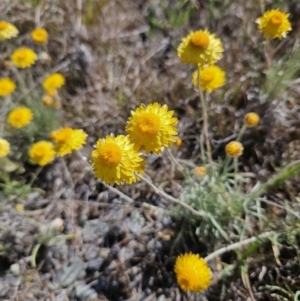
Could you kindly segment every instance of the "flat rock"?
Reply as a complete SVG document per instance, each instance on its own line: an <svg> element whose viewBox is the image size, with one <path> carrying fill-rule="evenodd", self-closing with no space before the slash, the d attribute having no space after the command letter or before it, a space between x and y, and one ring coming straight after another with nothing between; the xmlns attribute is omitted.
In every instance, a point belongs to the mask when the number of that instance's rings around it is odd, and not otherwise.
<svg viewBox="0 0 300 301"><path fill-rule="evenodd" d="M129 231L134 234L139 234L142 228L145 226L146 222L146 221L142 214L137 210L133 210L130 215L130 216L126 218L125 222L127 226Z"/></svg>
<svg viewBox="0 0 300 301"><path fill-rule="evenodd" d="M108 224L98 219L93 219L95 220L92 220L85 222L82 232L83 240L86 243L91 243L95 242L98 238L105 235L109 229L109 228Z"/></svg>
<svg viewBox="0 0 300 301"><path fill-rule="evenodd" d="M85 260L88 261L92 259L94 259L98 257L99 257L100 248L96 246L92 245L91 245L84 247L83 251Z"/></svg>
<svg viewBox="0 0 300 301"><path fill-rule="evenodd" d="M85 277L85 273L84 264L82 260L78 257L76 257L70 265L65 267L64 268L59 278L60 278L59 281L62 287L67 287L74 283L77 279L81 279L81 278Z"/></svg>
<svg viewBox="0 0 300 301"><path fill-rule="evenodd" d="M75 287L76 297L80 300L85 301L92 300L97 298L97 293L94 289L90 288L91 287L87 285L83 282L78 282Z"/></svg>

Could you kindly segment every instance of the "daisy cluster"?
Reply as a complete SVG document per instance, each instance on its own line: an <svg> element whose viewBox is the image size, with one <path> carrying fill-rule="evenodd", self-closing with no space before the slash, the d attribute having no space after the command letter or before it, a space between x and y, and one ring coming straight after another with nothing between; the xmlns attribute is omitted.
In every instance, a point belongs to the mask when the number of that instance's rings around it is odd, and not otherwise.
<svg viewBox="0 0 300 301"><path fill-rule="evenodd" d="M125 130L127 135L120 135L116 137L112 134L101 139L99 139L92 154L92 166L96 177L108 184L115 184L127 183L131 184L139 180L138 174L142 174L145 166L144 156L151 153L160 154L164 148L171 146L176 139L177 131L176 127L178 120L173 116L175 111L169 111L167 105L162 106L157 103L153 103L146 106L142 105L135 110L131 112L131 117L129 117Z"/></svg>
<svg viewBox="0 0 300 301"><path fill-rule="evenodd" d="M27 85L25 76L22 70L32 68L39 60L42 64L51 62L50 54L48 54L46 45L50 39L46 28L36 28L30 33L30 38L35 45L36 50L23 46L13 50L10 55L10 59L3 62L8 74L12 74L16 80L9 76L0 78L0 98L2 98L2 104L5 104L5 109L9 108L6 117L6 125L4 129L8 132L23 135L27 131L38 128L36 118L41 118L39 110L35 110L36 107L41 106L51 107L55 110L61 107L59 94L59 90L65 83L65 77L60 73L51 73L44 78L41 85L36 83L34 89L38 85L42 91L43 95L37 100L41 103L35 103L34 98L30 96L29 101L24 97L23 105L14 106L16 93L23 94L28 92L28 90L24 90L24 86ZM28 158L31 163L44 166L52 162L56 156L64 156L82 147L85 143L87 135L82 129L73 129L68 127L64 127L50 132L47 140L36 140L33 136L34 143L28 147ZM18 36L19 32L16 26L6 21L2 20L0 23L0 42L3 43ZM13 148L8 140L0 138L0 158L6 157ZM5 134L1 126L0 137ZM58 119L57 115L53 114L53 118ZM43 127L40 131L46 131Z"/></svg>

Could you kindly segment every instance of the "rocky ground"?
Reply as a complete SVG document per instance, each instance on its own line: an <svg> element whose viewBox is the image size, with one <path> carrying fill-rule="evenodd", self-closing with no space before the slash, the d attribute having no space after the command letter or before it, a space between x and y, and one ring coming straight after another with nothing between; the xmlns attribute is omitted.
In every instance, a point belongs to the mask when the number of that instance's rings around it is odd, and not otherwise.
<svg viewBox="0 0 300 301"><path fill-rule="evenodd" d="M256 1L188 1L182 6L172 1L100 1L61 1L52 0L42 1L0 0L0 9L18 25L24 38L38 16L53 35L49 43L49 52L53 58L53 68L64 73L67 79L66 87L62 92L62 111L65 124L85 130L89 134L88 143L81 152L88 157L96 139L111 133L122 133L129 111L141 103L147 104L155 100L169 105L179 119L178 131L183 143L180 148L171 148L175 157L199 163L198 137L201 130L198 97L190 82L190 69L180 65L176 52L179 41L192 29L208 27L221 38L225 46L225 54L221 64L228 74L226 92L216 93L210 104L210 130L215 159L224 155L222 151L229 136L234 137L246 111L256 110L262 120L256 131L246 133L243 139L245 154L241 160L243 172L252 172L263 181L272 176L278 167L290 160L299 160L299 90L297 86L291 92L264 103L259 100L260 84L263 80L264 60L254 20L261 11ZM0 194L0 300L29 301L82 301L93 300L126 301L184 301L217 300L252 301L241 277L238 258L232 252L211 263L214 274L213 284L205 294L188 294L181 291L176 282L173 270L176 255L190 250L203 256L217 247L210 241L200 241L195 235L195 225L179 216L167 200L156 195L146 184L140 183L130 186L121 186L120 190L131 198L120 197L97 181L77 153L58 161L42 171L27 194ZM292 246L289 240L281 245L280 261L269 243L263 244L257 256L249 259L249 276L256 300L292 300L292 293L300 288L298 252L299 236ZM165 155L149 156L147 164L147 174L167 192L179 197L184 182L183 177ZM279 188L269 191L267 198L279 204L271 213L278 222L287 215L280 206L289 201L294 211L299 210L299 177ZM300 7L298 1L289 0L287 4L295 30L279 49L278 58L295 45L300 25L298 18ZM25 164L28 173L18 176L18 180L29 181L35 167ZM221 261L226 265L234 264L234 268L225 277L222 273ZM189 16L181 17L189 6L195 10ZM285 292L279 292L275 287L284 288ZM272 1L266 1L268 7Z"/></svg>

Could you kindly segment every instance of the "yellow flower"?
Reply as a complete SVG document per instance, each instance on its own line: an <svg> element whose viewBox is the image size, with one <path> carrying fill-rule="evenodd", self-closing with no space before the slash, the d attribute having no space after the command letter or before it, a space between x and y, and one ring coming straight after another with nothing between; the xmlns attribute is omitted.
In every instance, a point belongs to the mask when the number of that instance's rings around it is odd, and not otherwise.
<svg viewBox="0 0 300 301"><path fill-rule="evenodd" d="M53 102L53 98L52 97L48 95L44 95L42 99L42 101L45 106L49 106L52 105Z"/></svg>
<svg viewBox="0 0 300 301"><path fill-rule="evenodd" d="M12 53L11 58L11 59L14 65L19 68L25 68L29 67L34 64L37 59L37 55L36 54L32 49L24 47L22 47L17 49Z"/></svg>
<svg viewBox="0 0 300 301"><path fill-rule="evenodd" d="M55 100L53 103L53 107L56 109L60 109L61 107L61 103L59 101Z"/></svg>
<svg viewBox="0 0 300 301"><path fill-rule="evenodd" d="M20 212L24 211L24 205L19 203L20 204L16 204L15 207L16 211Z"/></svg>
<svg viewBox="0 0 300 301"><path fill-rule="evenodd" d="M177 135L177 131L176 126L178 122L177 118L173 117L174 111L168 111L167 105L162 106L158 103L154 103L147 106L142 105L135 110L131 112L132 116L133 117L129 117L127 126L126 127L126 132L128 133L130 140L134 143L135 147L138 151L144 149L147 154L153 152L157 154L161 153L163 147L169 147L175 140L175 136Z"/></svg>
<svg viewBox="0 0 300 301"><path fill-rule="evenodd" d="M0 138L0 158L7 156L10 150L10 144L7 140Z"/></svg>
<svg viewBox="0 0 300 301"><path fill-rule="evenodd" d="M34 163L40 166L44 166L50 163L54 160L55 156L55 153L54 146L51 142L45 141L40 141L38 142L33 144L29 150L28 153L29 157L33 163Z"/></svg>
<svg viewBox="0 0 300 301"><path fill-rule="evenodd" d="M212 273L206 261L197 254L185 253L177 257L174 269L176 275L177 281L181 289L184 291L200 292L206 290L209 286L212 279Z"/></svg>
<svg viewBox="0 0 300 301"><path fill-rule="evenodd" d="M96 178L97 178L108 184L134 183L140 179L134 173L143 173L144 167L144 161L143 159L134 148L129 139L128 136L120 135L116 137L110 135L98 140L95 149L92 153L92 167L94 170Z"/></svg>
<svg viewBox="0 0 300 301"><path fill-rule="evenodd" d="M214 65L211 65L200 70L200 86L203 91L211 92L223 86L225 82L225 72L220 68ZM198 70L193 73L193 77L192 81L194 86L197 88L198 86Z"/></svg>
<svg viewBox="0 0 300 301"><path fill-rule="evenodd" d="M291 31L291 24L288 19L289 15L290 14L282 12L278 9L273 9L264 13L263 16L257 19L256 22L258 25L258 29L264 34L264 38L271 38L275 39L276 38L280 39L285 38L288 32Z"/></svg>
<svg viewBox="0 0 300 301"><path fill-rule="evenodd" d="M0 22L0 40L4 40L12 38L17 36L19 32L17 28L12 24L2 20Z"/></svg>
<svg viewBox="0 0 300 301"><path fill-rule="evenodd" d="M206 173L207 173L206 168L205 166L196 166L194 169L194 174L197 178L201 178L205 177Z"/></svg>
<svg viewBox="0 0 300 301"><path fill-rule="evenodd" d="M253 112L249 112L251 113L247 113L244 117L244 124L249 128L256 127L260 120L260 119L259 115Z"/></svg>
<svg viewBox="0 0 300 301"><path fill-rule="evenodd" d="M180 147L182 144L182 139L179 137L175 137L175 139L174 143L176 147Z"/></svg>
<svg viewBox="0 0 300 301"><path fill-rule="evenodd" d="M226 151L227 156L234 158L241 156L243 152L243 146L240 142L236 141L232 141L228 143L225 148L225 153Z"/></svg>
<svg viewBox="0 0 300 301"><path fill-rule="evenodd" d="M43 82L43 86L46 91L51 91L55 90L59 88L63 85L65 84L65 79L63 75L59 73L54 73L48 76L47 76Z"/></svg>
<svg viewBox="0 0 300 301"><path fill-rule="evenodd" d="M48 90L46 91L47 95L51 97L55 97L57 94L57 90L55 89L51 89L53 90Z"/></svg>
<svg viewBox="0 0 300 301"><path fill-rule="evenodd" d="M208 30L197 30L199 31L192 32L186 37L182 39L182 41L177 50L178 55L181 59L181 63L184 64L200 65L202 66L205 64L213 64L217 61L221 59L223 51L224 51L222 43L220 39L215 37L215 35L210 33Z"/></svg>
<svg viewBox="0 0 300 301"><path fill-rule="evenodd" d="M58 156L63 156L67 154L70 154L73 150L77 150L81 148L86 142L87 135L83 130L77 129L73 129L69 127L65 127L58 130L52 131L50 134L52 140L54 140L55 144L55 149L57 153Z"/></svg>
<svg viewBox="0 0 300 301"><path fill-rule="evenodd" d="M25 107L18 107L14 109L8 114L8 121L11 126L15 128L21 128L26 126L30 123L33 118L33 116L32 112L29 108Z"/></svg>
<svg viewBox="0 0 300 301"><path fill-rule="evenodd" d="M48 40L48 35L47 31L43 28L38 28L34 29L31 33L31 36L33 40L37 43L42 44L47 42Z"/></svg>
<svg viewBox="0 0 300 301"><path fill-rule="evenodd" d="M16 86L14 82L9 78L0 78L0 96L6 96L11 94L16 88Z"/></svg>

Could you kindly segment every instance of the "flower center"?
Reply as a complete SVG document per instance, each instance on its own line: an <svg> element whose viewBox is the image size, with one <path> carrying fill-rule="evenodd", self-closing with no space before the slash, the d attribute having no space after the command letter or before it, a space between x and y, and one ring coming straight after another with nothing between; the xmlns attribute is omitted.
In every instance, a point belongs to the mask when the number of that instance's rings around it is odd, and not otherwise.
<svg viewBox="0 0 300 301"><path fill-rule="evenodd" d="M190 40L193 45L202 49L202 50L206 50L208 48L209 44L209 37L207 33L201 31L197 31L199 32L196 32L192 35L191 40Z"/></svg>
<svg viewBox="0 0 300 301"><path fill-rule="evenodd" d="M273 16L272 16L270 20L270 23L274 26L279 26L281 24L282 20L282 16L277 14Z"/></svg>
<svg viewBox="0 0 300 301"><path fill-rule="evenodd" d="M19 51L18 55L18 59L22 60L26 59L27 55L26 51Z"/></svg>
<svg viewBox="0 0 300 301"><path fill-rule="evenodd" d="M43 157L43 156L45 152L45 151L43 147L38 147L35 151L35 153L34 153L36 157L40 158Z"/></svg>
<svg viewBox="0 0 300 301"><path fill-rule="evenodd" d="M181 278L179 281L182 287L186 289L187 290L191 289L190 288L189 280L184 278Z"/></svg>
<svg viewBox="0 0 300 301"><path fill-rule="evenodd" d="M160 120L158 116L153 113L149 112L147 112L142 115L141 115L137 121L137 127L140 133L147 136L154 136L159 132L160 128Z"/></svg>
<svg viewBox="0 0 300 301"><path fill-rule="evenodd" d="M64 143L70 139L72 134L72 129L70 128L67 128L63 129L53 135L53 138L59 143Z"/></svg>
<svg viewBox="0 0 300 301"><path fill-rule="evenodd" d="M8 25L7 22L3 21L0 21L0 30L2 30L6 29Z"/></svg>
<svg viewBox="0 0 300 301"><path fill-rule="evenodd" d="M101 162L107 166L112 167L116 167L120 162L122 158L122 152L120 148L117 144L109 142L108 142L104 144L99 151L99 158Z"/></svg>
<svg viewBox="0 0 300 301"><path fill-rule="evenodd" d="M212 70L206 69L207 70L203 70L200 74L201 79L205 82L209 82L213 80L215 74L214 73Z"/></svg>
<svg viewBox="0 0 300 301"><path fill-rule="evenodd" d="M20 121L23 119L23 113L21 112L15 112L14 117L15 120Z"/></svg>

